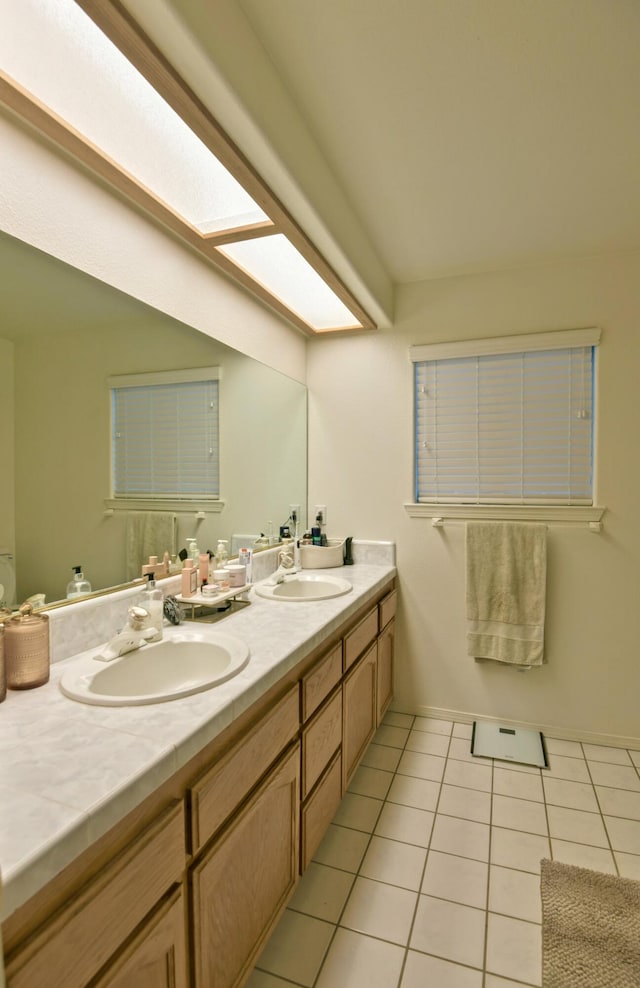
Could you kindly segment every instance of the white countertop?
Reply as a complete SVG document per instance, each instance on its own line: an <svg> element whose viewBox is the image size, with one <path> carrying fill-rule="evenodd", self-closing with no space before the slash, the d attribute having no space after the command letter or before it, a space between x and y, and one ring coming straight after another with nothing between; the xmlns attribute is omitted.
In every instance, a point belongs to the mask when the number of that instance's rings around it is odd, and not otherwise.
<svg viewBox="0 0 640 988"><path fill-rule="evenodd" d="M354 589L344 596L317 602L269 601L249 591L251 605L212 624L197 623L198 631L223 631L243 639L250 647L250 662L236 677L210 690L170 702L134 707L102 707L83 704L64 697L58 686L63 671L77 658L99 652L100 646L52 665L50 683L29 691L10 691L0 709L0 866L3 886L1 919L5 918L170 777L382 588L396 573L394 565L356 562L352 567L321 571L347 577ZM174 628L165 628L165 637L170 637Z"/></svg>

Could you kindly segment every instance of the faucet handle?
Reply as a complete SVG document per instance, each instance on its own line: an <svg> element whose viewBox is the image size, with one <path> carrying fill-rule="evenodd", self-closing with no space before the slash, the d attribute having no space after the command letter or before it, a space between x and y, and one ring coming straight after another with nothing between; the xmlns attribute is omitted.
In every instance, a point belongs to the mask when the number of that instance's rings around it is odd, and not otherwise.
<svg viewBox="0 0 640 988"><path fill-rule="evenodd" d="M141 631L143 628L144 621L149 618L149 613L146 608L137 605L133 605L128 609L129 619L129 624L134 631Z"/></svg>

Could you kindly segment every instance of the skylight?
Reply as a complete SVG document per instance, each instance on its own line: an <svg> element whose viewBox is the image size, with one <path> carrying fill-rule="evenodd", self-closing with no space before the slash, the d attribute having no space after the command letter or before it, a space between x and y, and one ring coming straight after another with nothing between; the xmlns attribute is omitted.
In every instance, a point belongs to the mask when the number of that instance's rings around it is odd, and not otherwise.
<svg viewBox="0 0 640 988"><path fill-rule="evenodd" d="M0 59L3 69L84 137L94 144L184 219L202 232L267 221L267 216L195 134L73 0L21 0L3 15L3 29L0 35ZM42 37L44 44L33 43Z"/></svg>
<svg viewBox="0 0 640 988"><path fill-rule="evenodd" d="M268 215L201 138L73 0L0 0L0 69L59 120L60 130L79 135L94 153L107 158L123 178L121 190L127 192L126 177L133 179L141 193L135 197L139 204L154 202L151 211L158 217L158 204L173 215L172 229L179 231L180 221L190 228L186 238L215 261L217 248L246 275L255 280L255 293L264 299L275 298L291 313L294 323L317 332L365 326L359 305L354 301L355 316L326 281L294 246L295 227L290 238L282 220L282 207L274 201L273 217ZM103 12L105 17L119 16L107 3ZM259 198L268 203L269 192ZM180 95L191 93L185 85Z"/></svg>

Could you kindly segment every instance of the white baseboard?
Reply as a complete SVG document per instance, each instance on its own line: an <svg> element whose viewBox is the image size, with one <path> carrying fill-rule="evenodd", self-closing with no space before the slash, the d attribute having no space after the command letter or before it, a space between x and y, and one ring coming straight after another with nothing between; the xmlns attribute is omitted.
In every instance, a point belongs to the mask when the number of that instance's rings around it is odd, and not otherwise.
<svg viewBox="0 0 640 988"><path fill-rule="evenodd" d="M556 725L538 724L502 718L481 715L468 712L418 705L411 708L392 702L389 710L412 715L471 724L475 720L481 720L517 728L531 729L542 732L545 737L555 738L606 746L624 748L640 751L640 738L605 734L582 731Z"/></svg>

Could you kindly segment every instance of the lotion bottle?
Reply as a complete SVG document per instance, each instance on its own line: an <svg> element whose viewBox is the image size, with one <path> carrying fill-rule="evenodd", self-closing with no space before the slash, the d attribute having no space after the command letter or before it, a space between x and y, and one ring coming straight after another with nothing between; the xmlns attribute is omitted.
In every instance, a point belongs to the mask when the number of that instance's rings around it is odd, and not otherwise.
<svg viewBox="0 0 640 988"><path fill-rule="evenodd" d="M194 560L190 557L185 559L181 575L181 595L184 597L191 597L197 592L197 571L194 565Z"/></svg>

